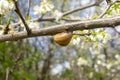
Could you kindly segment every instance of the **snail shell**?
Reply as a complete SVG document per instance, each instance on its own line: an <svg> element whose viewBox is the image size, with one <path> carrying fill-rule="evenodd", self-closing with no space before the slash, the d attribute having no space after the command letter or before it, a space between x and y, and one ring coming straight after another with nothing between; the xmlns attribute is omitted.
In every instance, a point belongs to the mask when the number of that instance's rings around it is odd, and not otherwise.
<svg viewBox="0 0 120 80"><path fill-rule="evenodd" d="M68 45L71 40L72 36L72 32L63 32L59 33L58 32L55 36L54 34L54 41L58 44L62 46L64 46Z"/></svg>

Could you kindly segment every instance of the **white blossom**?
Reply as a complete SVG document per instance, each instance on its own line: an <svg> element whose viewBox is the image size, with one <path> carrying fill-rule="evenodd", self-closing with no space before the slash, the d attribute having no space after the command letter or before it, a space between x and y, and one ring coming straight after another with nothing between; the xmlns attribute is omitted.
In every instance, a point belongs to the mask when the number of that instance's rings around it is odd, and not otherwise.
<svg viewBox="0 0 120 80"><path fill-rule="evenodd" d="M108 70L111 69L112 65L112 63L108 63L106 66L106 67Z"/></svg>
<svg viewBox="0 0 120 80"><path fill-rule="evenodd" d="M55 10L53 14L53 16L56 20L57 22L63 15L60 11L56 10Z"/></svg>
<svg viewBox="0 0 120 80"><path fill-rule="evenodd" d="M120 60L120 55L118 54L116 54L115 57L116 59Z"/></svg>
<svg viewBox="0 0 120 80"><path fill-rule="evenodd" d="M78 45L80 42L80 38L78 36L75 40L74 38L73 41L72 41L74 45Z"/></svg>
<svg viewBox="0 0 120 80"><path fill-rule="evenodd" d="M77 65L79 66L86 65L84 66L88 65L88 61L85 59L81 57L77 60Z"/></svg>
<svg viewBox="0 0 120 80"><path fill-rule="evenodd" d="M27 23L29 27L31 30L35 30L39 29L39 23L37 22L29 22ZM26 29L24 25L24 24L19 25L21 26L22 31L25 31Z"/></svg>
<svg viewBox="0 0 120 80"><path fill-rule="evenodd" d="M0 0L0 14L2 15L6 15L10 13L11 11L15 9L14 3L12 1L4 0Z"/></svg>
<svg viewBox="0 0 120 80"><path fill-rule="evenodd" d="M98 72L99 72L99 68L97 64L95 64L94 67L95 71Z"/></svg>
<svg viewBox="0 0 120 80"><path fill-rule="evenodd" d="M40 6L36 5L34 8L35 11L34 14L44 14L52 10L54 7L52 4L49 4L51 3L46 0L44 0L40 3L41 5Z"/></svg>
<svg viewBox="0 0 120 80"><path fill-rule="evenodd" d="M39 29L39 23L37 22L30 22L29 24L29 28L33 30L38 29Z"/></svg>
<svg viewBox="0 0 120 80"><path fill-rule="evenodd" d="M105 55L103 54L99 54L98 57L98 59L104 60L105 59Z"/></svg>
<svg viewBox="0 0 120 80"><path fill-rule="evenodd" d="M97 60L97 64L99 65L103 63L102 62L101 60Z"/></svg>

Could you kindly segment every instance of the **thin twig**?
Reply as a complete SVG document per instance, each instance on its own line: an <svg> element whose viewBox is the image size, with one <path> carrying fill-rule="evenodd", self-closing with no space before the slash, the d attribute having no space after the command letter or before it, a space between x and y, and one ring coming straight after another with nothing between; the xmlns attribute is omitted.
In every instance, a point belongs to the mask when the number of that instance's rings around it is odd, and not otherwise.
<svg viewBox="0 0 120 80"><path fill-rule="evenodd" d="M63 16L65 16L73 13L84 9L89 8L98 4L94 3L91 3L93 4L89 4L79 7L81 8L78 8L68 11L64 13L63 12Z"/></svg>
<svg viewBox="0 0 120 80"><path fill-rule="evenodd" d="M84 21L81 19L69 19L65 18L67 19L60 19L68 22L73 22L80 21Z"/></svg>
<svg viewBox="0 0 120 80"><path fill-rule="evenodd" d="M10 72L11 74L16 67L18 63L23 57L22 51L20 51L16 58L15 57L14 63L10 69ZM19 49L22 50L23 45L22 44L22 40L19 40L18 43Z"/></svg>
<svg viewBox="0 0 120 80"><path fill-rule="evenodd" d="M110 8L112 5L108 5L107 8L102 12L104 13L101 13L98 17L98 18L102 18Z"/></svg>
<svg viewBox="0 0 120 80"><path fill-rule="evenodd" d="M10 29L9 28L10 22L5 25L3 35L9 34L8 33Z"/></svg>
<svg viewBox="0 0 120 80"><path fill-rule="evenodd" d="M9 80L9 73L10 71L8 67L6 70L6 79L4 80Z"/></svg>
<svg viewBox="0 0 120 80"><path fill-rule="evenodd" d="M113 5L118 2L120 2L120 1L116 1L118 0L114 1L113 3L109 3L107 6L107 8L102 12L104 13L101 13L98 17L98 18L102 18L111 7Z"/></svg>
<svg viewBox="0 0 120 80"><path fill-rule="evenodd" d="M73 35L85 36L86 35L91 35L91 33L73 33Z"/></svg>
<svg viewBox="0 0 120 80"><path fill-rule="evenodd" d="M27 34L30 35L31 33L31 31L26 21L22 15L19 9L17 1L14 0L15 5L16 9L17 10L15 10L18 15L21 19L27 31Z"/></svg>
<svg viewBox="0 0 120 80"><path fill-rule="evenodd" d="M46 76L49 76L50 66L52 63L52 61L51 61L53 57L54 56L52 52L54 49L53 45L52 47L49 48L51 49L49 49L47 57L44 61L44 62L41 73L41 79L39 80L46 80ZM49 80L49 79L48 78L48 80Z"/></svg>
<svg viewBox="0 0 120 80"><path fill-rule="evenodd" d="M64 12L64 8L65 6L66 0L62 0L61 8L61 12Z"/></svg>
<svg viewBox="0 0 120 80"><path fill-rule="evenodd" d="M28 9L26 15L29 16L30 14L30 12L31 0L28 0Z"/></svg>

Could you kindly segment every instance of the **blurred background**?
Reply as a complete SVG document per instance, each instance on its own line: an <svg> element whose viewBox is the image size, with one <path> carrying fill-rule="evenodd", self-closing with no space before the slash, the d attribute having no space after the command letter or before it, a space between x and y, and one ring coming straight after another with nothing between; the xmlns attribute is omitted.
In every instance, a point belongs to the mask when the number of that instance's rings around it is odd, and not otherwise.
<svg viewBox="0 0 120 80"><path fill-rule="evenodd" d="M93 34L89 35L82 36L76 35L74 35L69 45L64 47L59 45L55 43L52 36L43 36L26 39L15 41L8 41L0 43L0 80L119 80L120 78L119 73L120 75L120 45L119 30L120 32L119 25L115 28L96 29L90 30L78 30L78 32L83 33L89 32ZM73 19L76 20L83 20L96 19L105 9L107 5L106 1L103 0L99 5L95 6L82 10L78 11L74 13L64 17L65 18L64 20L56 21L39 22L39 27L42 28L54 25L62 24L71 22L72 21L68 21ZM72 10L75 8L79 8L79 7L94 3L97 0L47 0L52 4L54 5L55 10L59 10L59 13L63 13L67 11ZM30 12L29 13L31 19L35 19L40 17L43 15L35 15L34 12L34 6L36 5L40 5L41 0L31 0ZM119 14L120 8L119 4L115 4L109 9L104 17L111 16L115 16ZM26 16L27 12L28 4L28 0L18 0L19 2L19 7L22 13L22 15ZM10 15L14 18L14 22L18 22L20 20L19 19L13 11L12 13L5 17L4 21L0 23L3 23L7 20ZM52 10L51 12L44 15L44 17L49 17L53 15L53 14Z"/></svg>

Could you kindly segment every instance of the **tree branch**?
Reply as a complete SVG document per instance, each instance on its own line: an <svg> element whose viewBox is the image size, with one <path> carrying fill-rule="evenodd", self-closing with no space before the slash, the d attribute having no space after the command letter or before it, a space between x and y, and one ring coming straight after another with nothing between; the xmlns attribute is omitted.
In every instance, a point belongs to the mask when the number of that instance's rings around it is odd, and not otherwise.
<svg viewBox="0 0 120 80"><path fill-rule="evenodd" d="M74 9L66 12L62 14L64 15L62 16L65 16L73 13L84 9L89 8L98 4L94 3L91 3L93 4L87 4L83 6L82 6L79 8Z"/></svg>
<svg viewBox="0 0 120 80"><path fill-rule="evenodd" d="M14 0L14 5L15 3L16 10L15 10L18 15L21 19L27 31L27 34L30 35L31 31L29 27L21 13L17 4L17 1Z"/></svg>
<svg viewBox="0 0 120 80"><path fill-rule="evenodd" d="M27 38L41 36L49 35L53 35L59 32L61 32L65 30L76 31L74 30L79 30L92 29L99 28L110 27L114 27L118 25L120 25L120 16L116 16L116 17L105 18L93 20L80 21L76 22L68 23L60 25L51 26L46 28L42 28L37 30L31 31L31 34L28 36L26 32L22 31L24 32L19 32L15 34L13 34L1 35L0 40L0 42L7 41L22 39Z"/></svg>
<svg viewBox="0 0 120 80"><path fill-rule="evenodd" d="M76 8L72 10L64 12L62 16L66 16L73 13L84 9L89 8L93 6L98 5L98 3L91 3L93 4L89 4L79 7L80 8ZM48 17L46 18L39 18L31 21L35 22L46 21L54 21L56 19L53 17Z"/></svg>
<svg viewBox="0 0 120 80"><path fill-rule="evenodd" d="M9 71L10 73L9 66L6 70L6 79L4 80L9 80Z"/></svg>
<svg viewBox="0 0 120 80"><path fill-rule="evenodd" d="M98 16L98 18L102 18L111 7L113 5L116 3L120 2L120 1L116 1L118 0L114 1L113 3L109 4L108 5L106 9L104 10L102 14Z"/></svg>
<svg viewBox="0 0 120 80"><path fill-rule="evenodd" d="M30 12L31 0L28 0L28 7L26 15L29 16L30 14Z"/></svg>

